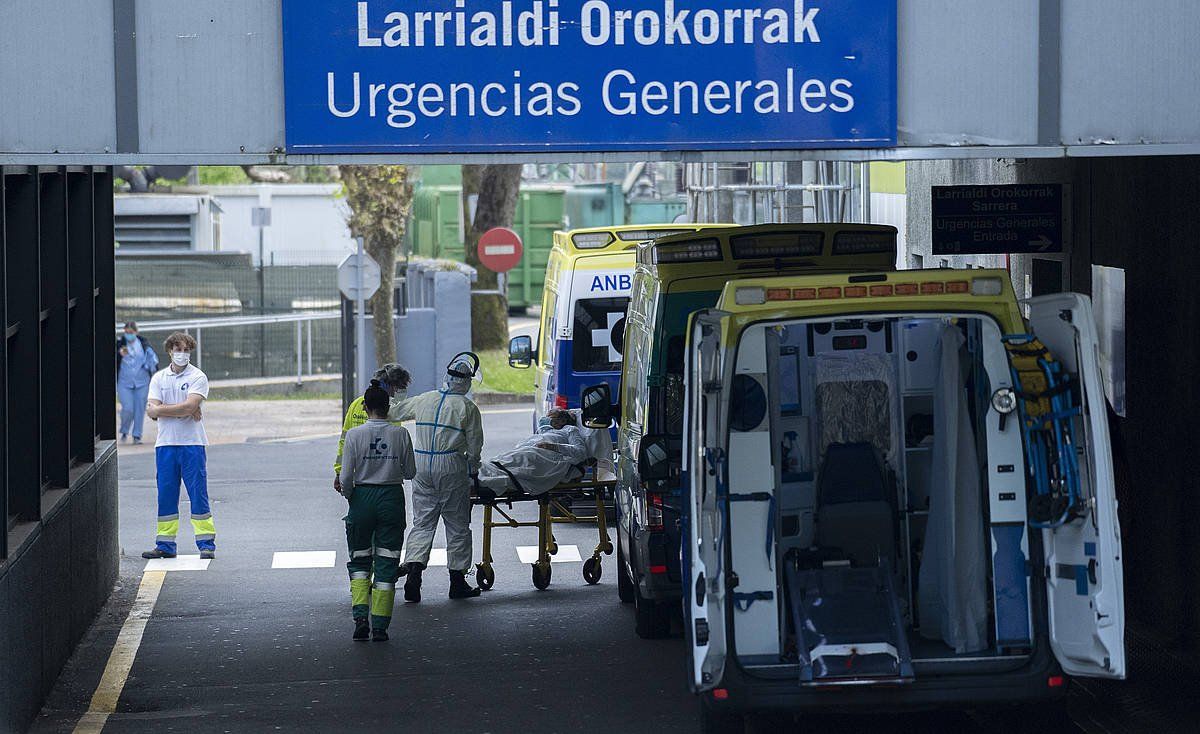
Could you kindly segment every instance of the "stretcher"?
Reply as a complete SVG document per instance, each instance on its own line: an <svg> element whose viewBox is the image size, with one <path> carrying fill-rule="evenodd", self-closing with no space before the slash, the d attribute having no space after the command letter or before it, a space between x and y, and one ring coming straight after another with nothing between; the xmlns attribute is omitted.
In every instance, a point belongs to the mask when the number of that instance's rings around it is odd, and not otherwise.
<svg viewBox="0 0 1200 734"><path fill-rule="evenodd" d="M1013 378L1018 386L1018 405L1026 454L1027 473L1035 489L1028 508L1030 526L1037 528L1057 528L1082 515L1085 510L1080 490L1080 478L1073 421L1083 413L1074 391L1078 389L1075 382L1039 339L1031 335L1020 334L1003 337L1011 361Z"/></svg>
<svg viewBox="0 0 1200 734"><path fill-rule="evenodd" d="M553 529L554 523L596 523L598 542L591 556L583 563L582 576L589 585L598 584L602 575L601 555L611 555L614 547L607 529L605 501L614 497L615 478L597 478L597 467L577 466L573 477L540 494L530 494L522 490L518 481L514 477L506 492L499 493L476 483L471 496L472 506L484 507L482 558L476 566L477 585L488 591L495 583L494 560L491 553L493 528L538 528L538 558L532 565L532 582L537 589L544 590L550 585L552 573L551 558L559 552ZM536 521L521 521L514 518L513 505L523 502L537 502L538 516ZM577 514L572 507L574 500L592 500L596 514Z"/></svg>

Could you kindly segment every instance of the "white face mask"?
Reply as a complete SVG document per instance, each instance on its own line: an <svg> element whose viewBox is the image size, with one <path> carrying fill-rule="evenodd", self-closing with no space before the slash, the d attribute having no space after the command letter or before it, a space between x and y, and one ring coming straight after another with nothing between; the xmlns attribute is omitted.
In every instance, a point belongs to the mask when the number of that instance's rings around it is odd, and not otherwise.
<svg viewBox="0 0 1200 734"><path fill-rule="evenodd" d="M171 358L174 364L179 367L183 367L188 365L190 361L190 352L178 352L172 352Z"/></svg>

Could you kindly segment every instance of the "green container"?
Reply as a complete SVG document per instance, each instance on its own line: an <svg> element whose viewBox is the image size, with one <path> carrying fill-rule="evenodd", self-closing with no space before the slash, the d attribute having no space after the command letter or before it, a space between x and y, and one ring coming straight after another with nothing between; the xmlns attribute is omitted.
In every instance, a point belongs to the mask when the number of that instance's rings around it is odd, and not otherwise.
<svg viewBox="0 0 1200 734"><path fill-rule="evenodd" d="M652 200L636 200L628 204L626 224L649 224L670 223L674 222L676 217L686 212L687 208L686 200L680 199L656 199Z"/></svg>
<svg viewBox="0 0 1200 734"><path fill-rule="evenodd" d="M461 186L462 176L462 165L444 165L423 165L418 168L420 184L427 186L437 186L442 185Z"/></svg>
<svg viewBox="0 0 1200 734"><path fill-rule="evenodd" d="M582 184L574 186L566 192L564 204L564 229L571 230L598 227L606 227L624 223L626 213L624 198L617 183L600 183L598 184Z"/></svg>
<svg viewBox="0 0 1200 734"><path fill-rule="evenodd" d="M412 216L408 230L410 234L410 250L413 254L429 258L446 258L460 261L464 260L463 233L461 223L461 186L421 186L414 192Z"/></svg>
<svg viewBox="0 0 1200 734"><path fill-rule="evenodd" d="M563 227L564 199L569 187L541 185L523 187L519 196L512 228L520 235L524 248L524 255L518 266L508 273L508 300L511 308L524 308L541 302L546 266L553 243L553 232ZM465 255L461 217L461 186L421 186L414 192L413 211L408 231L411 252L419 256L464 261Z"/></svg>

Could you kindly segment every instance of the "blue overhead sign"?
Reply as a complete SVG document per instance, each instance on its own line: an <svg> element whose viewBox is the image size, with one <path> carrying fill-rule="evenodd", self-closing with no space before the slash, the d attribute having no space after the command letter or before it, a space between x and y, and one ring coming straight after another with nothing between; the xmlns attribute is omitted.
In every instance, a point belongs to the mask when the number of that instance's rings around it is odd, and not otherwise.
<svg viewBox="0 0 1200 734"><path fill-rule="evenodd" d="M287 151L294 153L417 153L723 150L885 147L896 144L896 0L374 0L283 0Z"/></svg>

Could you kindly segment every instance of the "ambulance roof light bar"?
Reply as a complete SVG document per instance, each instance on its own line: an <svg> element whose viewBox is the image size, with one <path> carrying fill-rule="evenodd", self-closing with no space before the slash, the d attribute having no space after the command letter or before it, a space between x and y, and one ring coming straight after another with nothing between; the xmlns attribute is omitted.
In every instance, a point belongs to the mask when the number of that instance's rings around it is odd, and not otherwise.
<svg viewBox="0 0 1200 734"><path fill-rule="evenodd" d="M619 240L629 242L639 242L659 239L695 231L695 229L673 229L651 230L647 229L618 231L616 234Z"/></svg>
<svg viewBox="0 0 1200 734"><path fill-rule="evenodd" d="M613 240L612 234L606 232L593 232L589 233L576 233L571 236L572 244L579 249L600 249L609 245Z"/></svg>
<svg viewBox="0 0 1200 734"><path fill-rule="evenodd" d="M895 253L896 249L896 235L892 232L852 231L839 231L834 236L832 254L836 256L843 255L851 255Z"/></svg>
<svg viewBox="0 0 1200 734"><path fill-rule="evenodd" d="M969 293L973 296L991 297L998 296L1003 292L1003 280L998 277L979 277L970 280L909 282L893 284L807 287L763 286L740 286L736 288L734 298L737 305L759 305L775 301L800 301L850 298L870 298L900 296L960 295Z"/></svg>
<svg viewBox="0 0 1200 734"><path fill-rule="evenodd" d="M822 232L803 231L754 235L743 235L730 238L731 248L734 259L805 257L819 256L822 252L824 236Z"/></svg>
<svg viewBox="0 0 1200 734"><path fill-rule="evenodd" d="M652 255L654 264L663 264L689 262L698 262L721 261L723 257L719 240L712 238L679 243L663 244L652 245Z"/></svg>

